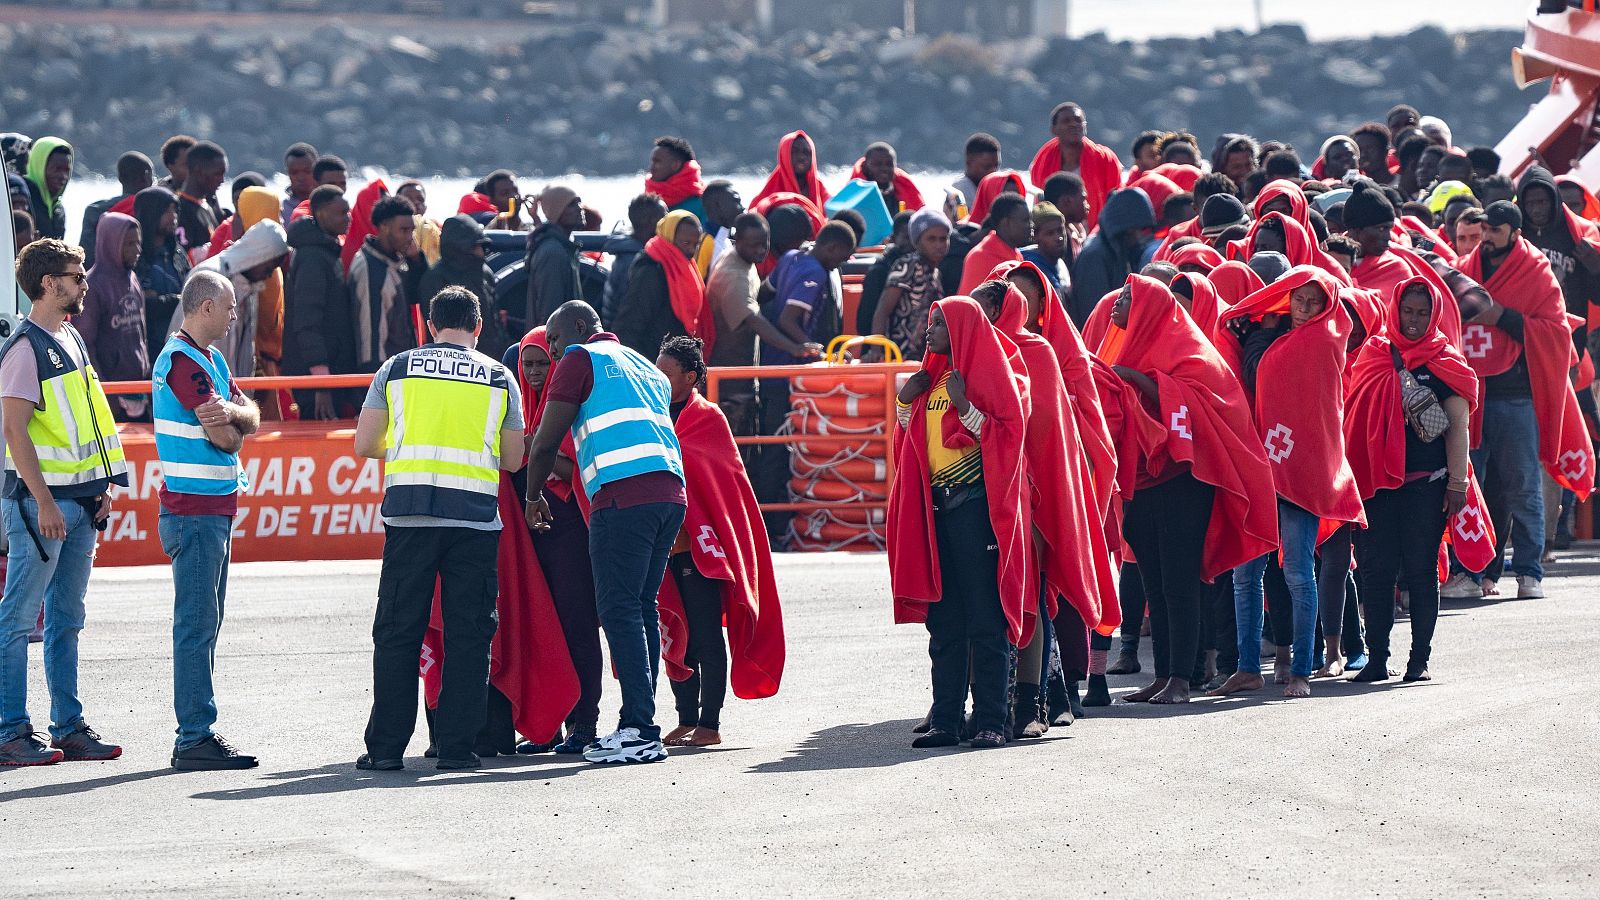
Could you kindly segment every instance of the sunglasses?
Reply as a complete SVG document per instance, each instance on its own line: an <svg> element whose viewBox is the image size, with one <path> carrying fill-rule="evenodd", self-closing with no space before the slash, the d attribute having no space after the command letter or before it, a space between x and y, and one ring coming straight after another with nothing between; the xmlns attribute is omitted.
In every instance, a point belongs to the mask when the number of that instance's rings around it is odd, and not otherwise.
<svg viewBox="0 0 1600 900"><path fill-rule="evenodd" d="M72 278L76 283L81 284L85 283L87 275L83 272L61 272L57 273L48 273L51 277L64 278Z"/></svg>

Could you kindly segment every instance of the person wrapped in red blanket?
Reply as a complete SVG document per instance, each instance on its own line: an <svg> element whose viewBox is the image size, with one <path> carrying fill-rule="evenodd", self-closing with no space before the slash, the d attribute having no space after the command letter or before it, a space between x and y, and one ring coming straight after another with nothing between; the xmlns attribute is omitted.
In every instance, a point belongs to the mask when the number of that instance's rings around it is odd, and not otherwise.
<svg viewBox="0 0 1600 900"><path fill-rule="evenodd" d="M1033 605L1028 524L1028 487L1023 452L1028 407L1027 383L1015 345L992 327L976 302L963 296L936 301L929 318L926 354L921 369L906 381L897 398L898 425L893 448L895 464L887 517L888 557L896 623L927 623L932 670L933 698L929 731L912 741L917 748L952 746L962 741L962 718L970 680L973 703L971 743L978 748L1004 745L1011 647L1026 643Z"/></svg>
<svg viewBox="0 0 1600 900"><path fill-rule="evenodd" d="M1368 527L1355 546L1365 614L1369 661L1353 680L1369 683L1388 679L1395 582L1402 574L1409 589L1412 642L1405 678L1409 681L1427 680L1431 643L1440 607L1435 565L1442 537L1454 544L1458 557L1482 568L1493 554L1493 531L1472 476L1468 454L1471 410L1478 405L1479 379L1459 349L1451 344L1439 324L1447 305L1455 302L1424 277L1414 276L1400 283L1386 309L1386 327L1363 344L1351 373L1344 428L1351 467L1365 505ZM1402 392L1402 368L1417 383L1431 391L1449 416L1448 431L1428 442L1406 422Z"/></svg>
<svg viewBox="0 0 1600 900"><path fill-rule="evenodd" d="M1293 605L1294 645L1284 695L1294 697L1310 694L1319 597L1315 566L1315 548L1343 522L1365 527L1361 498L1346 456L1343 429L1344 371L1351 316L1339 299L1340 285L1319 267L1300 265L1226 311L1214 332L1214 342L1251 399L1258 434L1271 464L1276 494L1282 566ZM1234 581L1239 653L1239 670L1214 692L1219 696L1263 687L1259 654L1262 619L1263 582L1267 561L1263 556L1235 569Z"/></svg>
<svg viewBox="0 0 1600 900"><path fill-rule="evenodd" d="M1119 479L1123 460L1131 458L1133 494L1124 511L1123 536L1138 558L1156 650L1154 683L1124 699L1162 703L1187 703L1198 644L1200 585L1271 550L1278 544L1272 472L1251 420L1249 403L1235 375L1163 283L1135 274L1116 296L1099 354L1124 384L1118 419Z"/></svg>
<svg viewBox="0 0 1600 900"><path fill-rule="evenodd" d="M1521 235L1522 211L1506 200L1489 205L1483 243L1460 263L1461 273L1481 284L1494 301L1488 309L1470 318L1462 330L1460 348L1480 378L1480 406L1474 421L1474 467L1482 480L1502 547L1509 535L1514 551L1511 568L1518 579L1518 597L1542 598L1543 500L1538 468L1581 500L1588 496L1594 485L1594 455L1568 371L1577 361L1571 335L1579 320L1568 313L1559 284L1544 253ZM1484 573L1483 581L1491 586L1503 569L1503 551ZM1455 596L1460 581L1454 578L1445 596Z"/></svg>
<svg viewBox="0 0 1600 900"><path fill-rule="evenodd" d="M750 200L750 207L755 208L766 198L778 194L792 194L805 198L818 212L823 209L830 196L820 177L815 142L801 129L785 135L779 142L775 167L760 191Z"/></svg>
<svg viewBox="0 0 1600 900"><path fill-rule="evenodd" d="M1039 148L1030 165L1030 180L1036 188L1042 190L1050 176L1059 171L1076 171L1083 180L1088 211L1085 223L1088 230L1093 231L1098 222L1098 216L1111 193L1123 185L1123 172L1121 164L1115 152L1088 139L1085 114L1081 106L1072 102L1064 102L1053 108L1051 116L1051 130L1053 137Z"/></svg>
<svg viewBox="0 0 1600 900"><path fill-rule="evenodd" d="M857 160L852 169L851 176L852 180L865 180L873 182L877 185L891 217L902 211L914 212L924 207L925 203L919 190L909 175L897 166L896 150L888 143L879 141L869 145L861 158Z"/></svg>
<svg viewBox="0 0 1600 900"><path fill-rule="evenodd" d="M671 682L679 718L678 726L662 738L666 745L707 746L721 744L720 713L729 681L740 699L761 699L777 694L784 666L785 646L782 615L766 528L726 417L718 407L695 390L707 372L700 340L685 335L666 339L656 362L671 384L671 413L683 455L688 510L658 595L662 642L661 658ZM723 643L724 621L728 632L727 648Z"/></svg>
<svg viewBox="0 0 1600 900"><path fill-rule="evenodd" d="M1060 362L1047 340L1025 327L1028 305L1020 290L1003 279L992 279L981 284L972 294L1000 333L1014 342L1029 384L1030 409L1024 443L1030 502L1032 543L1036 555L1030 568L1041 588L1038 603L1044 620L1052 621L1057 628L1036 628L1028 645L1019 648L1016 683L1014 738L1040 736L1049 727L1039 703L1039 688L1046 673L1046 633L1052 629L1062 649L1062 666L1074 684L1086 675L1089 631L1101 625L1106 606L1116 607L1115 582L1086 458L1061 373ZM1073 608L1058 614L1061 597Z"/></svg>

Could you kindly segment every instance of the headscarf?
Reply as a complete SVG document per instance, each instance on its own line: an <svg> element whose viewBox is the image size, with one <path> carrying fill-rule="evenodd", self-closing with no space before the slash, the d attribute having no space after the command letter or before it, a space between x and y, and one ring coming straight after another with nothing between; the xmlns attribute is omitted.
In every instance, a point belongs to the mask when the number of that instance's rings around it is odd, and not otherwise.
<svg viewBox="0 0 1600 900"><path fill-rule="evenodd" d="M913 247L917 246L921 238L929 228L936 226L942 226L948 230L952 228L950 221L941 211L928 205L912 214L907 226L907 233Z"/></svg>
<svg viewBox="0 0 1600 900"><path fill-rule="evenodd" d="M776 166L761 189L750 202L752 207L766 197L780 193L789 193L804 197L820 210L824 207L830 195L820 178L820 166L814 141L802 130L785 134L778 144ZM792 146L800 140L810 147L812 155L812 168L808 175L808 185L800 185L794 170L790 155Z"/></svg>
<svg viewBox="0 0 1600 900"><path fill-rule="evenodd" d="M714 321L704 295L704 285L697 268L674 244L676 233L682 222L699 220L691 211L674 209L658 222L655 235L646 244L644 252L662 266L667 285L671 308L686 334L701 338L704 343L704 351L708 356L712 351L716 337Z"/></svg>
<svg viewBox="0 0 1600 900"><path fill-rule="evenodd" d="M50 193L45 178L45 170L50 155L58 149L64 149L71 153L72 146L62 138L50 136L40 138L33 143L28 156L26 180L32 183L45 204L47 213L54 217L60 200L59 196Z"/></svg>

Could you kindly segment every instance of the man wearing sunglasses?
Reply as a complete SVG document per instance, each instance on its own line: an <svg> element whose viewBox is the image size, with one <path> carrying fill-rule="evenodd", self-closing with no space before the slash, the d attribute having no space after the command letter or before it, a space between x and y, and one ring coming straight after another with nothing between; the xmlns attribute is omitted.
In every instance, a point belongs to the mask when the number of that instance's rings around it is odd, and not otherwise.
<svg viewBox="0 0 1600 900"><path fill-rule="evenodd" d="M85 622L85 598L97 536L109 517L111 485L128 486L127 466L107 400L80 336L66 318L83 313L87 288L81 251L57 239L44 239L25 246L16 261L18 283L32 303L28 318L0 350L0 416L6 448L0 503L9 542L8 569L0 605L0 766L47 765L62 761L115 759L122 748L102 741L85 720L77 692L78 637ZM44 660L52 717L49 746L32 728L27 707L27 636L43 605L45 609Z"/></svg>

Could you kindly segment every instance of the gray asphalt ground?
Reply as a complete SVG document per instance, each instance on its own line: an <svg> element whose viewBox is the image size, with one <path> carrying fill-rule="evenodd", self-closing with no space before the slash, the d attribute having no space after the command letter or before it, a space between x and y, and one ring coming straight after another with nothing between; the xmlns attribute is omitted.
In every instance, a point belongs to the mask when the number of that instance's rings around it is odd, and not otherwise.
<svg viewBox="0 0 1600 900"><path fill-rule="evenodd" d="M924 631L891 624L883 556L788 556L778 562L790 645L782 693L766 702L731 702L723 717L723 748L674 754L665 764L603 769L552 756L499 759L477 773L438 773L423 760L420 730L403 773L355 772L367 708L376 562L236 565L219 659L220 732L265 762L254 772L171 773L170 582L161 568L96 572L82 647L82 692L91 724L128 749L119 761L0 772L0 847L9 896L370 896L374 897L691 896L1319 897L1600 897L1599 720L1591 665L1600 634L1600 548L1566 552L1548 582L1550 600L1447 605L1428 685L1315 683L1312 699L1285 701L1275 691L1172 709L1117 705L1035 741L989 751L912 751L910 729L929 701ZM48 711L35 645L32 712L42 728ZM659 720L672 724L670 693L662 686ZM1145 683L1132 676L1112 679L1118 695ZM608 680L603 717L615 714L616 692Z"/></svg>

